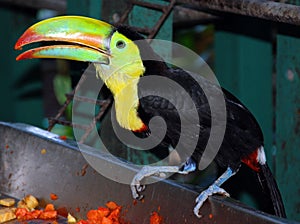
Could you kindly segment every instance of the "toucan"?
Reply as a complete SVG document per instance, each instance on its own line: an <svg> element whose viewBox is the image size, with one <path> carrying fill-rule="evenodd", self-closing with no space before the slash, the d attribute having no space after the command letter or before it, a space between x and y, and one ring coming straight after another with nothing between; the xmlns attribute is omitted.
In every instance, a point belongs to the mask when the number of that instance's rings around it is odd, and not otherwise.
<svg viewBox="0 0 300 224"><path fill-rule="evenodd" d="M58 16L38 22L27 29L15 44L15 49L19 50L25 45L37 42L43 42L47 44L24 52L17 56L16 60L36 58L55 58L81 61L93 63L96 70L96 76L101 78L113 95L115 116L118 124L122 129L135 133L142 138L146 138L152 134L151 125L152 118L157 116L162 117L166 126L165 136L161 140L156 150L163 146L175 149L180 141L182 130L197 130L188 132L185 137L193 140L197 139L195 146L189 145L189 141L179 145L180 150L189 151L189 147L193 148L192 153L180 153L180 163L175 165L145 166L132 180L131 189L134 198L142 198L141 192L145 187L142 183L143 179L155 175L170 173L186 174L195 172L199 167L200 162L206 148L208 140L212 130L212 112L208 102L221 92L224 99L226 122L223 139L213 160L222 171L221 175L205 190L200 193L196 200L196 205L193 211L196 216L201 217L200 208L210 195L216 194L229 195L221 186L224 182L237 173L243 163L256 173L263 189L270 198L275 216L286 217L283 201L275 179L267 163L264 148L263 134L257 121L244 104L228 91L220 87L203 77L197 81L191 73L183 69L164 62L145 40L144 37L127 26L114 26L102 21L91 18L79 16ZM170 80L182 87L187 94L192 100L196 109L196 115L191 113L191 106L180 88L173 88L167 85L165 86L169 99L164 98L161 94L153 90L153 85L141 85L141 77L155 77L165 80ZM210 90L211 95L205 94L203 87ZM179 113L183 114L184 126L181 118ZM214 122L219 122L217 117ZM195 122L195 116L199 122ZM143 91L148 91L146 95Z"/></svg>

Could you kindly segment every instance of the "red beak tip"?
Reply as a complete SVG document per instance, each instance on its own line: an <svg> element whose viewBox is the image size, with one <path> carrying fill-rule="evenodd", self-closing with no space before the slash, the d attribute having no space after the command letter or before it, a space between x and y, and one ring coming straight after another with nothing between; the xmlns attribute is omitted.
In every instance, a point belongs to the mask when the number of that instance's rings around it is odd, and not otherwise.
<svg viewBox="0 0 300 224"><path fill-rule="evenodd" d="M16 57L16 61L18 61L26 59L31 59L30 55L27 53L23 53L21 54Z"/></svg>
<svg viewBox="0 0 300 224"><path fill-rule="evenodd" d="M16 43L14 47L15 50L22 50L22 45L23 47L21 40L20 42L20 38Z"/></svg>
<svg viewBox="0 0 300 224"><path fill-rule="evenodd" d="M19 56L17 56L16 59L16 61L19 61L23 59Z"/></svg>

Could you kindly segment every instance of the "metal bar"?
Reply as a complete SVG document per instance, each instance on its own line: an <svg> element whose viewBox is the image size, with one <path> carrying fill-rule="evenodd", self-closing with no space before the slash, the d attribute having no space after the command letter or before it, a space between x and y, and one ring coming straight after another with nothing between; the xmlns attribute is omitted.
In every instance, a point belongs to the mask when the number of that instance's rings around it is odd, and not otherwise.
<svg viewBox="0 0 300 224"><path fill-rule="evenodd" d="M67 96L67 98L64 104L59 110L57 114L54 119L49 119L48 131L51 131L53 127L54 127L57 122L55 121L59 120L59 119L63 114L68 106L71 102L73 97ZM74 96L75 91L74 89L71 93L71 95L73 94Z"/></svg>
<svg viewBox="0 0 300 224"><path fill-rule="evenodd" d="M85 134L82 136L79 142L80 144L84 143L87 138L90 134L95 126L97 122L98 121L100 120L107 110L111 102L112 101L108 99L106 104L102 105L102 107L101 107L99 112L95 118L93 120L86 130Z"/></svg>
<svg viewBox="0 0 300 224"><path fill-rule="evenodd" d="M214 11L231 13L259 18L277 22L280 22L297 25L300 25L300 6L298 6L277 2L265 0L212 0L200 0L202 1L194 0L177 0L177 3L186 4L192 7L194 7L200 10L210 10Z"/></svg>
<svg viewBox="0 0 300 224"><path fill-rule="evenodd" d="M176 2L176 0L171 0L170 4L166 7L166 11L165 9L164 12L162 16L161 16L159 20L156 24L152 31L148 36L148 39L150 39L154 38L163 24L165 20L166 20L173 8Z"/></svg>
<svg viewBox="0 0 300 224"><path fill-rule="evenodd" d="M70 121L63 120L54 118L48 118L49 122L52 122L56 124L60 124L66 126L78 128L85 130L88 130L89 128L89 126L77 124L73 123Z"/></svg>
<svg viewBox="0 0 300 224"><path fill-rule="evenodd" d="M226 12L255 17L278 22L282 22L296 25L300 25L300 6L291 5L289 4L265 0L230 0L232 1L224 0L200 0L202 1L194 0L177 0L176 2L180 4L187 4L196 8L200 11L200 9L205 9L217 11ZM38 9L42 9L42 8L55 10L61 12L66 12L66 0L30 0L26 1L20 0L1 0L0 3L1 5L6 4L18 6ZM128 16L128 15L132 8L129 7L120 19L120 23L124 23ZM134 6L130 3L131 7Z"/></svg>
<svg viewBox="0 0 300 224"><path fill-rule="evenodd" d="M153 33L153 29L148 28L144 27L137 27L131 26L132 29L142 34L146 34L147 35L151 34L152 31Z"/></svg>
<svg viewBox="0 0 300 224"><path fill-rule="evenodd" d="M96 100L86 97L81 96L77 96L77 95L74 97L74 94L68 93L70 94L66 94L66 96L74 98L73 99L74 100L75 100L83 102L87 102L102 106L107 104L110 102L107 100Z"/></svg>
<svg viewBox="0 0 300 224"><path fill-rule="evenodd" d="M126 19L127 19L129 14L133 8L133 4L130 4L127 8L118 22L118 24L121 24L125 23Z"/></svg>
<svg viewBox="0 0 300 224"><path fill-rule="evenodd" d="M187 8L180 6L175 6L173 10L174 14L173 17L173 21L174 27L181 27L185 28L194 26L198 24L208 23L212 23L221 18L218 16L192 9Z"/></svg>

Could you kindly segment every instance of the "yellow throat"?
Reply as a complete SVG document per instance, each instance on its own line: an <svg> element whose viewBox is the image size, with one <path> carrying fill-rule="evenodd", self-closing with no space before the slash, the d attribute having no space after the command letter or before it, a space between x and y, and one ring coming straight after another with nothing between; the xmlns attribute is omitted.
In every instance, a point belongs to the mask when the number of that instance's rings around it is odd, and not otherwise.
<svg viewBox="0 0 300 224"><path fill-rule="evenodd" d="M96 69L98 77L102 78L106 85L111 91L114 97L114 103L116 114L116 119L120 126L126 129L133 131L143 131L146 127L145 125L138 115L139 98L138 97L138 84L140 76L144 73L145 70L143 66L141 61L137 61L126 66L113 72L111 75L107 76L107 71L105 66L95 64ZM111 72L111 67L109 69ZM130 72L130 75L127 73Z"/></svg>

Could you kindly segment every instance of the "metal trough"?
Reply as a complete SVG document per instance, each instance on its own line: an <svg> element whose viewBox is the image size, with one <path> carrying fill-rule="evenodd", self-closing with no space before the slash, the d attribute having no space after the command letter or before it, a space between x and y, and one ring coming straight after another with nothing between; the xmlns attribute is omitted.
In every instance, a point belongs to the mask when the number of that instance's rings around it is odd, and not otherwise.
<svg viewBox="0 0 300 224"><path fill-rule="evenodd" d="M124 217L129 223L138 224L148 223L151 212L159 210L159 214L163 216L164 222L168 224L218 223L289 223L287 220L281 219L256 211L230 199L216 196L210 197L201 210L203 217L200 221L193 213L194 200L198 193L194 191L169 181L162 181L149 185L144 193L146 198L141 202L133 203L129 186L112 181L101 175L92 168L88 164L74 142L64 141L54 134L26 124L16 124L0 122L0 192L19 199L29 194L36 196L40 201L51 202L49 195L54 192L59 198L54 203L56 207L64 207L77 217L84 217L87 211L103 205L108 201L112 200L123 206ZM87 156L91 156L96 162L108 164L111 169L118 170L127 169L133 172L133 167L117 164L105 155L86 152ZM58 219L59 223L66 223L65 219ZM32 221L26 223L42 223L44 222ZM9 223L17 223L16 220Z"/></svg>

